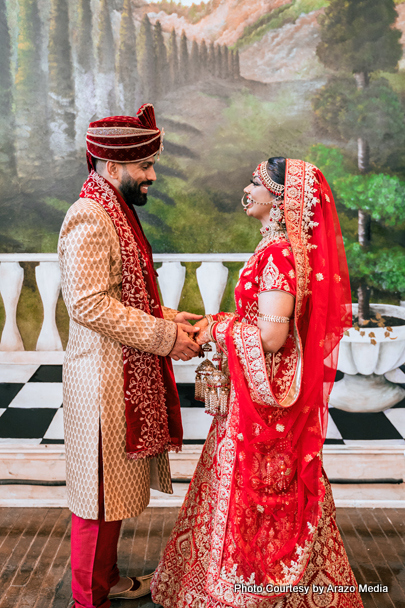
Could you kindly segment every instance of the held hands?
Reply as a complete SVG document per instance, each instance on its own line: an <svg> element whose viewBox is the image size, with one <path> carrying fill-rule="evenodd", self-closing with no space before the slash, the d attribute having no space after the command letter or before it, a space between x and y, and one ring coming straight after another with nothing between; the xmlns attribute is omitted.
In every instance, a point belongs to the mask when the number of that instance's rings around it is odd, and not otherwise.
<svg viewBox="0 0 405 608"><path fill-rule="evenodd" d="M189 320L197 320L202 319L203 316L183 311L184 312L179 312L174 319L173 319L175 323L179 324L184 324L190 327L193 327Z"/></svg>
<svg viewBox="0 0 405 608"><path fill-rule="evenodd" d="M208 321L206 317L203 318L203 319L196 324L195 328L199 327L199 330L195 337L196 341L197 344L201 346L206 343L210 341L211 337L210 339L208 328Z"/></svg>
<svg viewBox="0 0 405 608"><path fill-rule="evenodd" d="M170 355L175 361L182 360L187 361L196 356L198 356L200 349L199 345L193 339L199 330L199 326L193 326L188 320L198 320L202 318L202 315L197 315L183 311L177 314L173 321L177 324L177 336L176 341Z"/></svg>

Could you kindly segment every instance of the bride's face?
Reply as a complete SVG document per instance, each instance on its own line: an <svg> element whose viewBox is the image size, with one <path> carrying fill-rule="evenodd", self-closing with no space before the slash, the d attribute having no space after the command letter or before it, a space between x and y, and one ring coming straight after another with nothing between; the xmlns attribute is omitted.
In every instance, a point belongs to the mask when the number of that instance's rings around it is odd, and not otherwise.
<svg viewBox="0 0 405 608"><path fill-rule="evenodd" d="M262 220L269 217L270 206L275 198L263 185L258 177L254 175L249 185L244 190L248 205L246 209L246 214L257 219Z"/></svg>

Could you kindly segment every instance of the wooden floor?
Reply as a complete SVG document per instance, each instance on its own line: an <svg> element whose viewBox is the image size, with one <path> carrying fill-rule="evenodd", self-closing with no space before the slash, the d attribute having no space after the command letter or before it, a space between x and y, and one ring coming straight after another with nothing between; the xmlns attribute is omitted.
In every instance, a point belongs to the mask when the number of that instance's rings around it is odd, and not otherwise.
<svg viewBox="0 0 405 608"><path fill-rule="evenodd" d="M71 600L69 559L70 547L70 512L66 509L44 509L2 508L0 512L0 608L67 608ZM389 594L374 593L362 595L365 608L405 608L405 509L339 509L337 518L353 570L359 584L380 582L389 587ZM178 508L148 508L138 519L126 520L123 524L119 547L119 565L121 573L132 575L151 572L155 568L175 521ZM136 601L112 601L112 608L156 608L148 596Z"/></svg>

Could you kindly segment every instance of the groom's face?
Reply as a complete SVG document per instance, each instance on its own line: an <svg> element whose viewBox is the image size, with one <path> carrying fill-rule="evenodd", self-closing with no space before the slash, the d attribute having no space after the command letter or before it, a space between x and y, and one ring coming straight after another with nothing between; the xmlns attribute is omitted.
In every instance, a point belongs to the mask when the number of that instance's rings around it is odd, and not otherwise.
<svg viewBox="0 0 405 608"><path fill-rule="evenodd" d="M156 176L154 168L154 157L141 162L122 164L119 179L119 188L122 195L127 204L138 206L144 206L147 202L148 187L156 180Z"/></svg>

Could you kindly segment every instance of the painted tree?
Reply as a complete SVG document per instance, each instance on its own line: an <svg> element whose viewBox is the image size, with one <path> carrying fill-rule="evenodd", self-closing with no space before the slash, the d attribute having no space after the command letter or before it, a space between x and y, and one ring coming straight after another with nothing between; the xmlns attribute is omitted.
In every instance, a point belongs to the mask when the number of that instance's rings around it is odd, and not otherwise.
<svg viewBox="0 0 405 608"><path fill-rule="evenodd" d="M143 102L155 102L157 92L156 71L156 57L153 37L152 26L146 13L142 20L137 40L137 45L138 67L140 77Z"/></svg>
<svg viewBox="0 0 405 608"><path fill-rule="evenodd" d="M370 170L370 144L378 148L379 142L391 136L395 139L403 129L403 110L398 98L384 79L371 78L378 70L395 71L398 61L402 55L402 50L399 40L402 33L393 27L397 18L394 0L344 0L332 0L320 19L321 31L321 41L317 49L318 56L325 66L343 74L339 78L331 79L315 98L314 108L320 120L330 125L334 122L339 134L346 140L357 139L357 163L360 174L366 175ZM371 214L364 208L358 208L358 237L361 250L366 254L370 247L371 231ZM361 280L358 287L359 317L360 324L370 319L369 302L369 290L365 280ZM352 73L354 78L351 82L343 73ZM333 97L333 89L338 94Z"/></svg>
<svg viewBox="0 0 405 608"><path fill-rule="evenodd" d="M240 64L239 51L237 48L234 55L234 71L233 69L234 78L236 79L240 78Z"/></svg>
<svg viewBox="0 0 405 608"><path fill-rule="evenodd" d="M108 0L101 0L99 11L99 33L96 50L97 56L96 90L97 92L97 111L99 118L104 117L115 113L116 108L115 85L115 48L110 15L108 5Z"/></svg>
<svg viewBox="0 0 405 608"><path fill-rule="evenodd" d="M201 72L202 76L205 76L207 72L208 68L208 51L207 46L205 40L202 40L200 47L200 62Z"/></svg>
<svg viewBox="0 0 405 608"><path fill-rule="evenodd" d="M156 59L156 76L157 98L161 98L170 88L170 74L166 46L164 40L160 21L156 21L154 28L154 43Z"/></svg>
<svg viewBox="0 0 405 608"><path fill-rule="evenodd" d="M193 40L192 45L190 57L190 73L189 77L190 81L194 81L200 80L201 76L200 53L198 44L196 40Z"/></svg>
<svg viewBox="0 0 405 608"><path fill-rule="evenodd" d="M218 44L216 47L216 75L219 79L223 77L223 62L222 49L221 45Z"/></svg>
<svg viewBox="0 0 405 608"><path fill-rule="evenodd" d="M77 64L75 72L75 94L76 116L75 128L76 136L76 147L80 149L85 147L85 135L89 122L95 118L96 110L96 94L94 74L95 61L94 56L92 29L92 21L91 0L78 0L78 6L77 41L76 45L77 57Z"/></svg>
<svg viewBox="0 0 405 608"><path fill-rule="evenodd" d="M117 63L117 101L120 112L124 115L133 115L137 108L139 97L139 79L137 67L136 34L132 14L130 0L124 0L121 17Z"/></svg>
<svg viewBox="0 0 405 608"><path fill-rule="evenodd" d="M233 49L229 49L228 56L228 69L229 77L230 79L234 79L234 65L235 61L234 56L235 56L235 52Z"/></svg>
<svg viewBox="0 0 405 608"><path fill-rule="evenodd" d="M15 83L16 139L17 165L18 173L26 178L35 178L39 175L36 169L41 165L46 166L50 160L49 139L47 117L47 91L45 75L41 65L41 25L38 9L37 0L20 0L19 7L17 60L18 64Z"/></svg>
<svg viewBox="0 0 405 608"><path fill-rule="evenodd" d="M75 147L75 138L74 87L72 73L71 48L69 37L69 17L67 0L51 0L51 8L49 30L48 55L48 78L50 113L50 143L53 154L56 159L66 158L73 154Z"/></svg>
<svg viewBox="0 0 405 608"><path fill-rule="evenodd" d="M229 53L227 45L223 45L222 50L222 54L223 74L223 78L229 78L230 75L229 70Z"/></svg>
<svg viewBox="0 0 405 608"><path fill-rule="evenodd" d="M185 32L183 29L180 41L179 66L179 75L181 84L186 84L189 82L190 74L189 58L188 43L187 37Z"/></svg>
<svg viewBox="0 0 405 608"><path fill-rule="evenodd" d="M0 0L0 105L1 109L0 120L0 186L3 192L12 181L12 179L16 174L16 169L14 139L15 135L14 124L14 118L12 110L12 79L10 66L11 54L11 47L5 0Z"/></svg>
<svg viewBox="0 0 405 608"><path fill-rule="evenodd" d="M207 66L209 75L213 77L216 75L216 51L215 46L213 42L211 42L209 47L208 56Z"/></svg>
<svg viewBox="0 0 405 608"><path fill-rule="evenodd" d="M179 83L179 72L178 49L177 38L175 29L173 28L171 32L168 44L168 59L170 75L171 84L171 88L175 88Z"/></svg>

